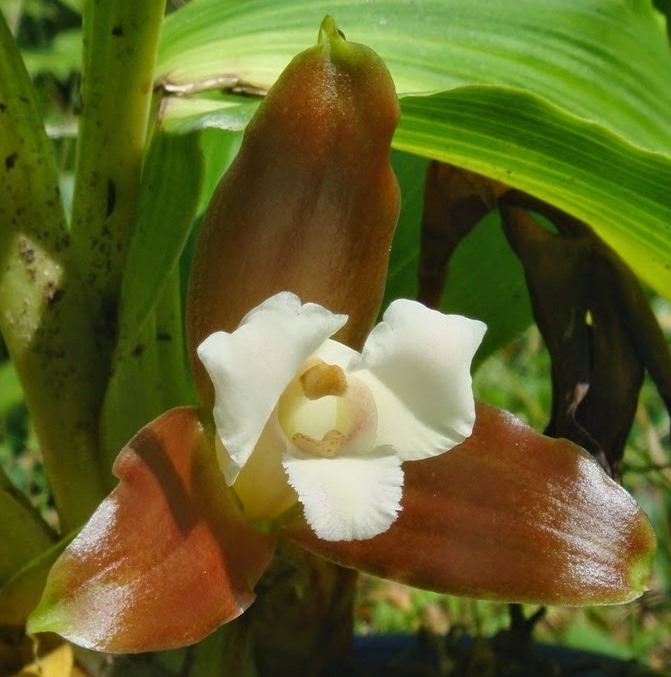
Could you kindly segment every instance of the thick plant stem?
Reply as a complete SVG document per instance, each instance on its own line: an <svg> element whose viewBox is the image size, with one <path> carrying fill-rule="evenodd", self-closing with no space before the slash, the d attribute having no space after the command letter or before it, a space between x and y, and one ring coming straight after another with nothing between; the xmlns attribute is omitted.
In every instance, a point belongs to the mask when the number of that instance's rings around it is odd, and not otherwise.
<svg viewBox="0 0 671 677"><path fill-rule="evenodd" d="M50 144L42 125L30 80L7 26L0 15L0 198L0 328L21 382L36 431L63 528L67 531L82 524L103 497L103 470L99 464L97 450L97 416L104 385L98 366L92 331L81 294L81 286L71 268L70 245Z"/></svg>
<svg viewBox="0 0 671 677"><path fill-rule="evenodd" d="M109 352L115 340L119 291L128 243L135 217L147 131L159 32L165 8L165 0L148 0L144 3L133 0L87 0L84 10L84 48L82 94L83 106L80 127L71 231L74 251L81 276L86 288L88 305L96 320L96 339L105 352Z"/></svg>

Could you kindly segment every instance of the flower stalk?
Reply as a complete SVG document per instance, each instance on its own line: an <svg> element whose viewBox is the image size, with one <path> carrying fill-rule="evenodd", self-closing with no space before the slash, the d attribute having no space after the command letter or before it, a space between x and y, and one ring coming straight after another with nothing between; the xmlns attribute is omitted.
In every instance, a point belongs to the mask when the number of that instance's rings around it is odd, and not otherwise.
<svg viewBox="0 0 671 677"><path fill-rule="evenodd" d="M150 0L138 3L133 0L111 0L106 2L86 1L84 8L84 47L82 81L82 111L79 123L79 135L71 229L73 248L81 278L85 286L89 311L96 319L96 342L108 353L115 340L119 293L128 244L135 218L143 158L145 151L159 33L165 10L165 0Z"/></svg>

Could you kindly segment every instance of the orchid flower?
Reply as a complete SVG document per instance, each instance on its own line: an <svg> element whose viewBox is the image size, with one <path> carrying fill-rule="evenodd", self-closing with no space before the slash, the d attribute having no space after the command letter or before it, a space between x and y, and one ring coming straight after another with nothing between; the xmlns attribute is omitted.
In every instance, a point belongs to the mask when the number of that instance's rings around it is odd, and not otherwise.
<svg viewBox="0 0 671 677"><path fill-rule="evenodd" d="M366 48L347 42L328 17L322 25L318 44L295 58L258 108L233 165L218 186L203 223L192 264L186 318L188 352L199 405L173 407L145 425L122 449L112 469L120 482L52 566L41 601L28 620L29 633L54 632L79 645L106 652L141 652L190 645L243 613L255 600L255 587L271 564L277 543L296 545L333 563L438 591L505 601L580 605L628 602L644 591L654 555L655 535L644 513L622 487L614 483L586 452L566 440L543 437L506 412L472 400L470 364L485 330L481 323L432 311L413 301L394 301L369 335L387 279L388 258L399 207L399 189L389 161L389 147L399 110L392 79L381 60ZM333 630L336 569L319 560L329 573L316 585L310 563L300 570L317 602L304 616L316 627L314 646ZM260 614L285 623L284 596L266 593Z"/></svg>
<svg viewBox="0 0 671 677"><path fill-rule="evenodd" d="M120 482L52 567L42 599L29 618L29 632L55 632L78 645L106 652L150 651L192 644L242 613L255 601L254 588L269 566L278 541L294 543L330 561L432 590L506 601L579 605L627 602L643 593L654 557L655 535L644 513L622 487L613 482L588 454L568 441L542 437L508 413L472 400L469 366L485 329L481 323L439 313L407 300L392 303L359 352L330 339L347 319L283 291L254 308L232 333L215 332L198 348L215 388L213 413L198 407L175 407L148 424L123 448L113 468ZM301 501L305 517L289 507Z"/></svg>
<svg viewBox="0 0 671 677"><path fill-rule="evenodd" d="M470 436L476 416L469 366L485 332L485 324L456 315L445 315L412 301L395 300L367 339L361 353L329 338L345 324L348 316L334 313L315 303L302 304L294 293L280 292L250 311L234 332L214 332L198 347L198 354L212 380L215 391L214 418L216 426L218 459L227 484L235 489L249 520L273 517L300 500L307 521L318 537L328 541L369 539L386 531L396 519L402 503L403 463L443 454Z"/></svg>

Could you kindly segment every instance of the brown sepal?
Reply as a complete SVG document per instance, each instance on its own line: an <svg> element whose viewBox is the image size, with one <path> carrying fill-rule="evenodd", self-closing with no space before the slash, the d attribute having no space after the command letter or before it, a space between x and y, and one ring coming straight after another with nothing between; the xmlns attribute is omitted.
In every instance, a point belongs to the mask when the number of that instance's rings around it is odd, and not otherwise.
<svg viewBox="0 0 671 677"><path fill-rule="evenodd" d="M540 435L511 415L485 404L478 404L475 431L463 444L440 456L404 464L405 480L401 515L388 531L367 541L334 542L320 541L300 519L284 526L286 536L314 552L346 566L417 586L452 594L504 601L572 605L612 604L629 601L643 593L654 555L655 535L645 515L624 489L611 480L585 451L566 440L556 440Z"/></svg>
<svg viewBox="0 0 671 677"><path fill-rule="evenodd" d="M121 452L113 469L121 481L51 569L42 601L29 619L28 632L56 632L77 645L112 653L144 652L187 645L202 639L220 625L240 615L254 600L253 588L270 562L275 542L249 526L241 516L233 494L225 484L210 441L211 431L205 431L194 408L182 407L168 411L141 430Z"/></svg>
<svg viewBox="0 0 671 677"><path fill-rule="evenodd" d="M335 338L359 349L377 318L385 283L390 247L400 205L399 190L390 162L390 141L400 113L392 78L380 58L367 48L331 36L339 44L330 51L321 43L297 56L274 84L246 130L240 152L217 188L206 214L193 261L187 308L188 347L198 391L205 407L212 403L212 387L194 351L200 342L215 330L233 331L248 311L277 292L287 290L296 293L303 302L317 302L332 311L349 314L349 321Z"/></svg>

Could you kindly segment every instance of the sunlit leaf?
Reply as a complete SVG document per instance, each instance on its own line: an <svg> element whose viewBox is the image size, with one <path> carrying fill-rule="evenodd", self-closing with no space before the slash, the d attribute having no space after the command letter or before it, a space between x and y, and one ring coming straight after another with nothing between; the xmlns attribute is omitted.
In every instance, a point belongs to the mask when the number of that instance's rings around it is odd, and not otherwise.
<svg viewBox="0 0 671 677"><path fill-rule="evenodd" d="M506 412L481 404L478 408L476 426L472 437L450 452L431 459L404 464L406 479L400 517L387 532L368 541L328 542L318 540L307 526L298 522L285 527L287 535L301 545L336 562L416 586L459 595L514 602L584 605L622 603L638 597L646 588L655 549L655 536L645 515L623 488L612 481L586 452L566 440L555 440L539 435Z"/></svg>
<svg viewBox="0 0 671 677"><path fill-rule="evenodd" d="M180 84L224 77L267 88L295 54L314 43L321 18L330 13L349 39L372 47L388 64L400 95L441 91L468 84L493 84L528 90L577 115L597 121L646 147L671 150L667 111L671 108L671 90L660 77L671 72L671 55L661 23L648 2L600 0L519 0L500 4L482 0L379 0L367 4L356 0L285 0L281 2L194 0L167 18L162 33L157 71L160 80Z"/></svg>
<svg viewBox="0 0 671 677"><path fill-rule="evenodd" d="M431 97L409 97L402 101L403 116L394 144L407 151L442 160L480 173L527 192L590 224L605 241L612 246L641 277L660 293L667 296L671 293L671 205L668 199L668 187L671 183L671 158L637 148L596 125L571 116L533 96L510 90L486 87L467 87Z"/></svg>

